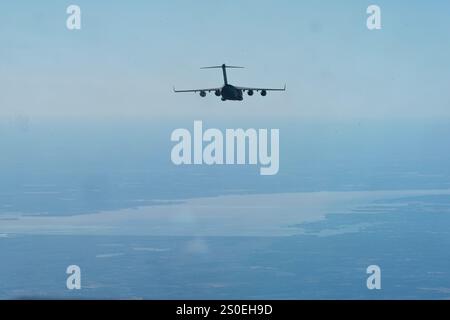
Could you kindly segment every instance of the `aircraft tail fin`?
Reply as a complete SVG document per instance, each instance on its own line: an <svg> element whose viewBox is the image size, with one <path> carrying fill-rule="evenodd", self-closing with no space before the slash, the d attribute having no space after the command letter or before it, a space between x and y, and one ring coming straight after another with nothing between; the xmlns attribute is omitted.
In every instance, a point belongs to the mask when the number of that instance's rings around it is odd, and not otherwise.
<svg viewBox="0 0 450 320"><path fill-rule="evenodd" d="M218 68L222 69L223 73L223 76L225 85L228 84L226 70L228 68L243 68L245 67L235 66L229 66L225 64L220 65L222 66L215 66L203 67L200 69L214 69Z"/></svg>

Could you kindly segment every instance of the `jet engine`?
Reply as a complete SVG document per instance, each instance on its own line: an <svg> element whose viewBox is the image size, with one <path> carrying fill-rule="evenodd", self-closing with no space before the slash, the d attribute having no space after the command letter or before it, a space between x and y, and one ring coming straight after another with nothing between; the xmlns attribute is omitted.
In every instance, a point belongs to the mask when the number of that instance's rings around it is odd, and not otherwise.
<svg viewBox="0 0 450 320"><path fill-rule="evenodd" d="M255 93L254 92L253 90L248 90L248 92L247 92L249 96L251 96Z"/></svg>
<svg viewBox="0 0 450 320"><path fill-rule="evenodd" d="M206 92L204 91L200 91L200 95L201 97L205 97L206 96Z"/></svg>
<svg viewBox="0 0 450 320"><path fill-rule="evenodd" d="M261 92L261 96L266 96L267 95L267 91L266 90L262 90Z"/></svg>

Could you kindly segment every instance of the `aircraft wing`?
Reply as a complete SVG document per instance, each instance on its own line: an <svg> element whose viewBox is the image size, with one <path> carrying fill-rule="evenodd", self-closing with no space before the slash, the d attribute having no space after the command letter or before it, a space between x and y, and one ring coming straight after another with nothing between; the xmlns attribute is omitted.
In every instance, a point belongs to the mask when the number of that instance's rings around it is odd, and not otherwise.
<svg viewBox="0 0 450 320"><path fill-rule="evenodd" d="M247 91L251 90L259 92L257 91L284 91L286 90L286 86L285 84L284 88L262 88L244 87L235 87L240 90Z"/></svg>
<svg viewBox="0 0 450 320"><path fill-rule="evenodd" d="M173 89L175 93L177 93L194 92L194 93L197 92L214 92L218 90L220 90L223 88L216 88L200 89L184 90L176 90L174 87Z"/></svg>

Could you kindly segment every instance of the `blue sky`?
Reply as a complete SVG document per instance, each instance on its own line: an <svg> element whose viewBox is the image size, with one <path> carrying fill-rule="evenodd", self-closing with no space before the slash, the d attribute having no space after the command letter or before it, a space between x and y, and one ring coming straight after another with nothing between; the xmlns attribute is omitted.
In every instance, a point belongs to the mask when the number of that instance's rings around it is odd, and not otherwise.
<svg viewBox="0 0 450 320"><path fill-rule="evenodd" d="M286 1L107 1L47 1L40 3L33 1L1 2L0 7L0 84L3 89L0 99L0 116L113 117L202 117L256 117L349 119L356 118L450 118L450 67L448 60L450 53L450 4L439 1L314 1ZM221 73L216 70L202 71L198 67L222 63L242 65L248 69L230 71L229 79L232 84L251 86L288 86L287 93L274 93L265 98L255 96L240 103L223 103L213 95L203 100L195 94L175 95L171 92L173 84L182 89L222 85ZM77 3L82 9L82 31L71 32L65 28L66 6ZM382 9L383 30L370 32L366 27L366 7L377 3Z"/></svg>

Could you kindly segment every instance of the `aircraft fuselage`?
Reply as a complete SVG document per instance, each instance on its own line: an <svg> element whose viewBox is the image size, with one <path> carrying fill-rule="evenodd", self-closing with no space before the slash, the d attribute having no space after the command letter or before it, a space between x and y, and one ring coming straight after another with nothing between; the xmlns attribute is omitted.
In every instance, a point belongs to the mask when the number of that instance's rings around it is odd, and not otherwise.
<svg viewBox="0 0 450 320"><path fill-rule="evenodd" d="M232 85L228 84L226 84L222 87L221 94L222 98L220 98L224 101L227 100L231 100L242 101L243 99L243 94L242 90L238 89Z"/></svg>

